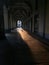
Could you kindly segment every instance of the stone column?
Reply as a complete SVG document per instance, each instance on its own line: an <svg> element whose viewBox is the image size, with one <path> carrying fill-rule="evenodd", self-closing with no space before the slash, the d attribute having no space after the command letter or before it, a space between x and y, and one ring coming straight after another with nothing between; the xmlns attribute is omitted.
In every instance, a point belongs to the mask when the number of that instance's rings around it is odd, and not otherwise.
<svg viewBox="0 0 49 65"><path fill-rule="evenodd" d="M6 7L6 5L4 5L3 8L4 20L4 29L7 30L8 30L8 11Z"/></svg>
<svg viewBox="0 0 49 65"><path fill-rule="evenodd" d="M11 28L12 30L12 15L10 15L10 16Z"/></svg>
<svg viewBox="0 0 49 65"><path fill-rule="evenodd" d="M3 40L5 36L4 31L4 22L3 11L3 4L2 0L0 0L0 41L2 38Z"/></svg>

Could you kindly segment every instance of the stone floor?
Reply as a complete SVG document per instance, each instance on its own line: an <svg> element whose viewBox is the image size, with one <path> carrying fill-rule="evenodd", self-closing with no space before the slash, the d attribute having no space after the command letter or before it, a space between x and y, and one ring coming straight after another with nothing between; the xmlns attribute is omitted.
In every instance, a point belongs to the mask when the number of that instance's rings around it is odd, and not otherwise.
<svg viewBox="0 0 49 65"><path fill-rule="evenodd" d="M33 37L31 35L29 35L29 33L26 30L23 30L22 28L18 28L14 30L11 30L11 33L7 33L5 35L6 36L6 41L5 40L0 42L2 45L0 45L1 46L1 50L0 50L0 57L1 57L0 60L1 60L0 62L1 62L0 65L27 65L28 64L28 65L49 65L49 51L44 47L43 43ZM3 60L3 57L4 57L4 60ZM3 63L3 61L5 62ZM6 51L4 52L4 51ZM6 54L5 53L6 52ZM4 56L2 57L2 56ZM2 58L2 60L1 59ZM2 42L2 43L1 42ZM5 42L6 42L6 43ZM5 43L5 44L4 44ZM2 62L1 61L2 61Z"/></svg>

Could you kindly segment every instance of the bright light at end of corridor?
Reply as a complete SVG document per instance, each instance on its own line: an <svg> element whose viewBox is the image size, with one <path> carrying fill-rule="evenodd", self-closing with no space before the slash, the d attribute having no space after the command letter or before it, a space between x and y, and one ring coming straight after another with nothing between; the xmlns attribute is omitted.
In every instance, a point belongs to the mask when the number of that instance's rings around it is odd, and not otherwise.
<svg viewBox="0 0 49 65"><path fill-rule="evenodd" d="M23 29L21 28L18 28L16 29L18 33L19 32Z"/></svg>
<svg viewBox="0 0 49 65"><path fill-rule="evenodd" d="M22 22L23 21L19 20L17 22L17 28L21 28L22 26Z"/></svg>

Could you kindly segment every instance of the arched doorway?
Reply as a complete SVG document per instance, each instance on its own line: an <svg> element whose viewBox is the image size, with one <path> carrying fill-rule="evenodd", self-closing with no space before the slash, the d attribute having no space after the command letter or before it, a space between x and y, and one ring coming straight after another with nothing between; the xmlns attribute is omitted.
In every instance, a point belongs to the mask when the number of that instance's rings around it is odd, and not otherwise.
<svg viewBox="0 0 49 65"><path fill-rule="evenodd" d="M17 28L21 28L22 26L22 22L23 21L19 20L17 22Z"/></svg>

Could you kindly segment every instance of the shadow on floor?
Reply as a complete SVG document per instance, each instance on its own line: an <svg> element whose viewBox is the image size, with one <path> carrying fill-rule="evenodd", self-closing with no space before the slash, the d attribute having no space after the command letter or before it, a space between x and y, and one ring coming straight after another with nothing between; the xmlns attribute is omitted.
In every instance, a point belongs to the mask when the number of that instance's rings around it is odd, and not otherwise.
<svg viewBox="0 0 49 65"><path fill-rule="evenodd" d="M35 65L34 56L33 58L31 52L29 48L26 44L25 41L22 40L20 35L17 33L16 32L15 37L12 33L11 37L9 34L9 38L7 35L8 39L7 41L7 39L1 40L0 41L0 65L28 65L26 64L31 65ZM12 35L13 35L13 36L12 37ZM16 37L16 35L17 35L17 36ZM18 37L19 37L19 38L18 39Z"/></svg>

